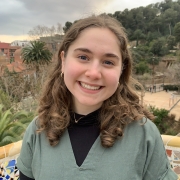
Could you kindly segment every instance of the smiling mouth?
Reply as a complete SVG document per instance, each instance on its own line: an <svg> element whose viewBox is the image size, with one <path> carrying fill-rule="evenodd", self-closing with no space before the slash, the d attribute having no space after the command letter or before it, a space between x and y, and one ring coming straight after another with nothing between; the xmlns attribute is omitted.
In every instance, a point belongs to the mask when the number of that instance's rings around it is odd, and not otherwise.
<svg viewBox="0 0 180 180"><path fill-rule="evenodd" d="M86 89L91 90L98 90L102 88L102 86L94 86L81 82L79 82L80 86Z"/></svg>

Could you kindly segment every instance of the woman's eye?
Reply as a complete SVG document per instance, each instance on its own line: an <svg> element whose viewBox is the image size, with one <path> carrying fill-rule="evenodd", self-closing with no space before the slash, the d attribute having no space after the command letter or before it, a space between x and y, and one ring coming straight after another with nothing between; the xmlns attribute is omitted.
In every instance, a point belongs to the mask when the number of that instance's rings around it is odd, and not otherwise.
<svg viewBox="0 0 180 180"><path fill-rule="evenodd" d="M79 56L78 58L82 60L87 60L89 59L85 56Z"/></svg>
<svg viewBox="0 0 180 180"><path fill-rule="evenodd" d="M109 65L114 65L114 63L110 61L104 61L104 64Z"/></svg>

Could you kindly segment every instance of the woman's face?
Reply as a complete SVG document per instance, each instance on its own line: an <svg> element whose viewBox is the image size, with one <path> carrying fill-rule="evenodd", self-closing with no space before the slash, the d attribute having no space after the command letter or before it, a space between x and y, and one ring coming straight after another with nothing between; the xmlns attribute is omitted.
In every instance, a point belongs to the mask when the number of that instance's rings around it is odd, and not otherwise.
<svg viewBox="0 0 180 180"><path fill-rule="evenodd" d="M122 57L119 49L118 40L116 36L108 29L104 28L88 28L83 31L76 40L72 43L67 52L66 56L64 56L64 51L61 52L62 66L62 72L64 72L64 81L67 87L72 94L73 100L73 107L75 112L82 114L87 114L101 107L102 103L107 99L112 96L117 89L122 67Z"/></svg>

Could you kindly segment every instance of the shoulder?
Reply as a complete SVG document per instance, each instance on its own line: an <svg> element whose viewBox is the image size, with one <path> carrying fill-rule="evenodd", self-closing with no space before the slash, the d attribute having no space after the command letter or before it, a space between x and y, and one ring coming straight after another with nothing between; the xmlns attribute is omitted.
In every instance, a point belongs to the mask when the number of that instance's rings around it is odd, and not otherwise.
<svg viewBox="0 0 180 180"><path fill-rule="evenodd" d="M35 117L28 126L25 132L23 139L24 142L29 143L35 140L38 135L37 131L38 127L38 117Z"/></svg>
<svg viewBox="0 0 180 180"><path fill-rule="evenodd" d="M131 122L131 123L127 125L127 129L131 129L130 130L134 129L134 131L138 130L146 132L152 132L150 133L155 132L159 131L158 130L156 126L152 121L147 118L143 117L145 118L143 118L140 120Z"/></svg>
<svg viewBox="0 0 180 180"><path fill-rule="evenodd" d="M36 132L36 131L38 128L38 117L35 117L28 126L26 130L26 133L28 130L29 134L31 132L32 133Z"/></svg>
<svg viewBox="0 0 180 180"><path fill-rule="evenodd" d="M161 136L159 131L155 124L150 120L146 118L144 118L138 121L133 121L132 123L128 124L126 128L125 127L125 132L124 134L131 137L131 139L135 139L134 138L141 140L140 139L147 142L148 141L154 142L154 144L157 139L161 139Z"/></svg>
<svg viewBox="0 0 180 180"><path fill-rule="evenodd" d="M157 127L152 121L147 118L144 118L141 120L137 122L141 125L141 129L142 128L148 133L158 133L159 135L159 131Z"/></svg>

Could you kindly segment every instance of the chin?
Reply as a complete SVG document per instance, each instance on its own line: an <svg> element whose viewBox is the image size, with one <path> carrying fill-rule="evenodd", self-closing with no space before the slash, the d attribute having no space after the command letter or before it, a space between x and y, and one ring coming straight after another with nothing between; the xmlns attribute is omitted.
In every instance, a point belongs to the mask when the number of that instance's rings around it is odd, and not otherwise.
<svg viewBox="0 0 180 180"><path fill-rule="evenodd" d="M97 107L96 106L98 107L99 106L100 108L103 102L99 102L89 101L80 101L80 105L81 103L82 105L91 107L93 106Z"/></svg>

